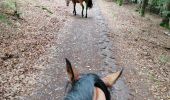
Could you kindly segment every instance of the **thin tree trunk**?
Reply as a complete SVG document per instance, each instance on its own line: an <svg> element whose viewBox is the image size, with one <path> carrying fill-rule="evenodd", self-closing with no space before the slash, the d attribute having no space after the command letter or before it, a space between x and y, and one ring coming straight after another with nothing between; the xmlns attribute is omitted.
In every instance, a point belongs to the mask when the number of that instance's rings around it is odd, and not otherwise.
<svg viewBox="0 0 170 100"><path fill-rule="evenodd" d="M142 15L140 16L144 16L145 15L145 11L148 1L149 0L143 0L141 10L140 14Z"/></svg>

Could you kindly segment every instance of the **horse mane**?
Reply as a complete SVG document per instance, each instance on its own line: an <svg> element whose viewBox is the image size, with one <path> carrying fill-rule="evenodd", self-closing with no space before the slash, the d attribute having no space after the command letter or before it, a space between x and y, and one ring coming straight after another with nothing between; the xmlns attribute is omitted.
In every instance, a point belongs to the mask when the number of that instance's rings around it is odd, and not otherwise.
<svg viewBox="0 0 170 100"><path fill-rule="evenodd" d="M99 88L104 92L106 99L106 100L110 100L110 93L107 88L103 81L95 74L90 74L92 73L88 74L81 75L81 78L78 80L72 83L72 87L71 88L68 92L64 99L65 100L91 100L93 99L94 87L98 87Z"/></svg>

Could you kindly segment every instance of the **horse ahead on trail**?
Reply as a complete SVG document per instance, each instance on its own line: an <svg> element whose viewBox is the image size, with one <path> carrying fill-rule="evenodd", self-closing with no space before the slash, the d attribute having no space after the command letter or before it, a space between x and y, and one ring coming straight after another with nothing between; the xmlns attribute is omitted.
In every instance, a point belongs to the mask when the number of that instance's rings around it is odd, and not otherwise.
<svg viewBox="0 0 170 100"><path fill-rule="evenodd" d="M76 17L76 3L80 3L80 4L82 7L82 17L84 17L83 11L84 13L84 7L83 2L85 1L86 5L86 16L85 16L87 19L87 12L88 8L92 8L93 6L92 0L70 0L66 0L66 5L69 6L70 1L72 1L74 7L73 12L73 13Z"/></svg>
<svg viewBox="0 0 170 100"><path fill-rule="evenodd" d="M64 98L64 100L111 100L110 92L109 92L107 87L112 87L112 86L120 76L122 74L122 70L118 71L107 76L101 79L98 75L90 73L88 74L79 74L76 68L72 66L69 60L67 58L66 61L66 67L67 73L69 77L69 82L70 80L71 87ZM68 83L66 88L67 90L68 85Z"/></svg>

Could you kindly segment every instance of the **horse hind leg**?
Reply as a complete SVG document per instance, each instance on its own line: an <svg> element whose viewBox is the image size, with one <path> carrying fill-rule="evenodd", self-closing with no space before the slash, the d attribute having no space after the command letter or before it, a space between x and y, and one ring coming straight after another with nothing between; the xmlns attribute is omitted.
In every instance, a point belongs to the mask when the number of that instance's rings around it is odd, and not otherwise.
<svg viewBox="0 0 170 100"><path fill-rule="evenodd" d="M76 17L76 12L77 11L73 10L73 13Z"/></svg>
<svg viewBox="0 0 170 100"><path fill-rule="evenodd" d="M76 4L75 2L74 7L73 13L76 17Z"/></svg>
<svg viewBox="0 0 170 100"><path fill-rule="evenodd" d="M84 7L83 2L79 4L82 6L82 17L84 17L83 11L84 13Z"/></svg>
<svg viewBox="0 0 170 100"><path fill-rule="evenodd" d="M87 18L87 14L88 6L86 2L86 14L85 18Z"/></svg>

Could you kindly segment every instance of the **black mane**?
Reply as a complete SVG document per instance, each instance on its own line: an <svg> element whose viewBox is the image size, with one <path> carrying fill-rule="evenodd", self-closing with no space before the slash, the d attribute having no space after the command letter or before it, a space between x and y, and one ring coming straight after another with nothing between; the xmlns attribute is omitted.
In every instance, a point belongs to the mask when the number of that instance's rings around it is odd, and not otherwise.
<svg viewBox="0 0 170 100"><path fill-rule="evenodd" d="M68 93L64 99L65 100L92 100L93 98L93 94L95 86L96 87L100 88L104 93L106 98L106 100L110 100L110 93L107 88L103 81L95 74L85 74L84 76L83 74L79 80L74 82L73 84L72 82L72 86Z"/></svg>

